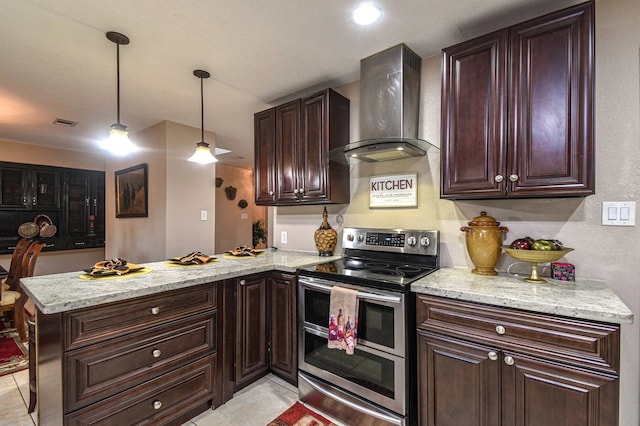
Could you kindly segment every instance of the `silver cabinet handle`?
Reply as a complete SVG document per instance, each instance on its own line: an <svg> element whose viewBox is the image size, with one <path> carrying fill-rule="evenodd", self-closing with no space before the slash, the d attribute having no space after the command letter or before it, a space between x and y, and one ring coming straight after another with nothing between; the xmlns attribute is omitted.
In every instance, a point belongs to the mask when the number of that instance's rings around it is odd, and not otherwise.
<svg viewBox="0 0 640 426"><path fill-rule="evenodd" d="M509 356L506 356L504 359L505 364L512 366L513 365L515 361L514 361L513 357Z"/></svg>
<svg viewBox="0 0 640 426"><path fill-rule="evenodd" d="M158 400L155 400L153 403L153 408L156 410L160 409L162 406L162 402Z"/></svg>
<svg viewBox="0 0 640 426"><path fill-rule="evenodd" d="M500 325L499 325L497 326L496 326L495 330L497 334L501 335L505 334L506 330L504 326Z"/></svg>
<svg viewBox="0 0 640 426"><path fill-rule="evenodd" d="M269 191L269 195L272 196L274 195L274 191Z"/></svg>
<svg viewBox="0 0 640 426"><path fill-rule="evenodd" d="M158 358L160 357L162 353L161 354L161 350L157 349L153 350L152 354L154 358Z"/></svg>
<svg viewBox="0 0 640 426"><path fill-rule="evenodd" d="M247 282L243 279L239 281L240 285L244 286L246 283Z"/></svg>
<svg viewBox="0 0 640 426"><path fill-rule="evenodd" d="M160 311L160 308L158 307L152 307L150 310L151 314L154 315L158 315Z"/></svg>
<svg viewBox="0 0 640 426"><path fill-rule="evenodd" d="M296 187L293 192L295 193L293 194L298 194L299 192L299 191Z"/></svg>
<svg viewBox="0 0 640 426"><path fill-rule="evenodd" d="M518 179L518 175L514 174L512 174L509 176L509 180L512 182L516 182Z"/></svg>
<svg viewBox="0 0 640 426"><path fill-rule="evenodd" d="M488 358L493 361L496 361L498 358L498 354L494 351L490 351L488 354Z"/></svg>
<svg viewBox="0 0 640 426"><path fill-rule="evenodd" d="M27 204L27 197L23 197L23 205L26 206Z"/></svg>
<svg viewBox="0 0 640 426"><path fill-rule="evenodd" d="M34 196L32 198L32 205L35 205L33 206L37 205L37 198L38 197Z"/></svg>
<svg viewBox="0 0 640 426"><path fill-rule="evenodd" d="M304 193L304 188L300 187L302 188L299 188L299 193L302 194Z"/></svg>
<svg viewBox="0 0 640 426"><path fill-rule="evenodd" d="M502 175L498 174L499 175L496 175L494 179L495 181L495 182L499 183L503 182L504 178Z"/></svg>

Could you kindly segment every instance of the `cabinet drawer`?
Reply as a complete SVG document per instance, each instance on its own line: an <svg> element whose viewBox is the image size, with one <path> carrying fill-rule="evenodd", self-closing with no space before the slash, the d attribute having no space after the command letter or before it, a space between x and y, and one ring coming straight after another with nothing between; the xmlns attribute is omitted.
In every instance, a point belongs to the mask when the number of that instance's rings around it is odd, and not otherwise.
<svg viewBox="0 0 640 426"><path fill-rule="evenodd" d="M64 370L68 385L65 389L65 412L69 412L142 383L179 366L199 358L216 352L216 340L217 312L207 312L150 329L110 340L100 344L84 347L64 354Z"/></svg>
<svg viewBox="0 0 640 426"><path fill-rule="evenodd" d="M432 331L459 338L478 340L505 349L510 349L542 356L561 358L565 361L610 372L619 370L619 327L615 325L534 313L429 296L418 296L417 301L417 323L419 328Z"/></svg>
<svg viewBox="0 0 640 426"><path fill-rule="evenodd" d="M165 424L178 419L183 419L180 423L185 421L210 407L214 391L216 356L211 355L130 389L98 403L65 416L65 425L71 426L104 425L126 425L141 424L158 425Z"/></svg>
<svg viewBox="0 0 640 426"><path fill-rule="evenodd" d="M167 322L177 318L181 318L196 313L216 308L216 298L215 283L195 287L182 289L151 296L134 299L130 301L120 302L75 311L64 316L65 335L65 350L73 349Z"/></svg>

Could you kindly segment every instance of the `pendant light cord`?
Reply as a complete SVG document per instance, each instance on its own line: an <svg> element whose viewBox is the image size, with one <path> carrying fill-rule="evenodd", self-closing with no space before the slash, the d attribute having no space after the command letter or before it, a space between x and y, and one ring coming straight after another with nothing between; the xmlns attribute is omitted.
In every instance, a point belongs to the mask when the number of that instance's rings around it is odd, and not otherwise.
<svg viewBox="0 0 640 426"><path fill-rule="evenodd" d="M203 77L200 77L201 85L201 141L204 142L204 109L203 90Z"/></svg>
<svg viewBox="0 0 640 426"><path fill-rule="evenodd" d="M120 44L116 43L117 53L117 124L121 126L120 119L120 68L119 49L119 45Z"/></svg>

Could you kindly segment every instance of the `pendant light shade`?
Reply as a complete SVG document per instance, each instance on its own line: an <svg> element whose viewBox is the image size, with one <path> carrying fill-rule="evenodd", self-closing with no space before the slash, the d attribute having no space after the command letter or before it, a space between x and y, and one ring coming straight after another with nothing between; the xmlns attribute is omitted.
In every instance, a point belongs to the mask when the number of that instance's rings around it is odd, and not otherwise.
<svg viewBox="0 0 640 426"><path fill-rule="evenodd" d="M194 154L187 160L189 161L204 164L210 164L218 161L212 153L208 143L204 142L204 112L203 89L203 80L210 77L210 75L207 71L201 70L194 70L193 73L196 77L200 78L201 88L201 141L196 144L196 148Z"/></svg>
<svg viewBox="0 0 640 426"><path fill-rule="evenodd" d="M117 62L117 122L111 125L108 138L104 140L100 143L100 148L106 150L115 155L122 156L137 151L138 147L131 142L128 136L126 126L120 123L120 71L119 46L129 44L129 40L127 36L116 32L107 32L106 37L112 42L116 44Z"/></svg>

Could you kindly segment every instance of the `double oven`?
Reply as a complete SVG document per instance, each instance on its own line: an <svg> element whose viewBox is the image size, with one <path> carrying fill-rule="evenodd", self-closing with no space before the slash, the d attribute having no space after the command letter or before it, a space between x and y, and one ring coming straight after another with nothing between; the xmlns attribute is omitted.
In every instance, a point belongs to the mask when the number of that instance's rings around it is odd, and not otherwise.
<svg viewBox="0 0 640 426"><path fill-rule="evenodd" d="M415 317L415 296L410 290L410 283L439 268L439 231L395 230L346 228L343 232L343 259L299 270L299 307L298 384L300 400L350 425L415 424L417 416L417 371ZM347 355L345 351L327 348L328 327L331 290L336 286L356 290L359 308L354 323L357 330L357 341L353 355Z"/></svg>

